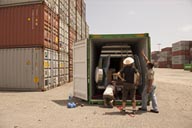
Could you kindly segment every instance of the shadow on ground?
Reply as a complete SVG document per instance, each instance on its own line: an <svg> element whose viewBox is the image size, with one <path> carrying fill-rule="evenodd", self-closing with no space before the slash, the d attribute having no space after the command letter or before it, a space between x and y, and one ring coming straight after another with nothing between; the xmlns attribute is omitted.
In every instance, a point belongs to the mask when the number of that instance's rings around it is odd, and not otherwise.
<svg viewBox="0 0 192 128"><path fill-rule="evenodd" d="M83 106L81 107L86 106L96 106L96 105L92 105L88 103L88 102L80 99L74 98L71 100L66 99L62 100L53 100L51 101L61 106L67 106L68 101L69 102L73 102L76 103L77 106ZM97 106L98 106L99 105L97 105Z"/></svg>

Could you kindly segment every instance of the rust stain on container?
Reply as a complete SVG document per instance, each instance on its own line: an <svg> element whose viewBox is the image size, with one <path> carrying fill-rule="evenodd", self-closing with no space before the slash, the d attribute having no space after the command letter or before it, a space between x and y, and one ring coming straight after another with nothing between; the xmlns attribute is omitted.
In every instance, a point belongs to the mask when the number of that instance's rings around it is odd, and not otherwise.
<svg viewBox="0 0 192 128"><path fill-rule="evenodd" d="M27 47L45 47L50 48L56 50L58 50L58 20L58 16L53 12L44 4L35 4L31 5L7 7L0 8L0 38L0 48Z"/></svg>

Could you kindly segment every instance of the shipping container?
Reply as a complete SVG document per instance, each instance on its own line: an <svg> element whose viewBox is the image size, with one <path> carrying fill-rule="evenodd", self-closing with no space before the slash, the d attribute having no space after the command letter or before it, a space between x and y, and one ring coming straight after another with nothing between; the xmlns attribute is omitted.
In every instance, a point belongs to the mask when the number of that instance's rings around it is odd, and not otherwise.
<svg viewBox="0 0 192 128"><path fill-rule="evenodd" d="M70 82L73 81L73 45L76 41L77 37L76 36L77 34L75 30L71 27L69 29L69 78Z"/></svg>
<svg viewBox="0 0 192 128"><path fill-rule="evenodd" d="M154 63L154 67L158 67L158 62L160 55L160 51L153 51L151 54L151 62Z"/></svg>
<svg viewBox="0 0 192 128"><path fill-rule="evenodd" d="M192 68L192 64L184 64L184 70L189 70L189 72Z"/></svg>
<svg viewBox="0 0 192 128"><path fill-rule="evenodd" d="M86 5L84 0L82 0L82 18L85 22L86 20Z"/></svg>
<svg viewBox="0 0 192 128"><path fill-rule="evenodd" d="M184 68L184 64L172 64L172 69L183 69Z"/></svg>
<svg viewBox="0 0 192 128"><path fill-rule="evenodd" d="M166 51L171 52L172 51L172 47L168 47L161 49L162 52Z"/></svg>
<svg viewBox="0 0 192 128"><path fill-rule="evenodd" d="M48 7L52 9L52 11L53 11L58 14L58 4L59 0L0 0L0 7L4 7L15 6L24 5L28 5L40 3L46 2L45 3Z"/></svg>
<svg viewBox="0 0 192 128"><path fill-rule="evenodd" d="M146 64L143 58L140 53L141 50L144 50L145 54L151 59L150 52L151 54L150 47L150 39L149 34L145 33L143 34L121 34L99 35L90 35L88 39L82 40L74 43L74 49L73 54L74 58L73 67L73 73L74 78L73 82L74 86L74 96L87 101L92 104L95 103L103 103L103 99L102 97L104 90L106 86L112 79L112 74L119 71L123 67L122 60L128 56L134 57L135 62L135 66L141 74L140 84L138 87L136 97L137 103L141 103L141 93L145 85L145 80ZM103 82L97 82L95 79L97 75L97 69L102 69L105 75L102 78ZM120 101L122 95L121 91L122 89L122 83L119 82L118 86L118 92L116 98L117 101ZM130 98L128 98L127 101L130 102Z"/></svg>
<svg viewBox="0 0 192 128"><path fill-rule="evenodd" d="M189 64L189 56L185 56L182 55L178 56L172 56L172 64Z"/></svg>
<svg viewBox="0 0 192 128"><path fill-rule="evenodd" d="M70 16L69 21L70 27L76 31L76 0L70 0L69 3L69 18Z"/></svg>
<svg viewBox="0 0 192 128"><path fill-rule="evenodd" d="M81 15L79 16L82 16L82 0L76 0L76 8L77 12Z"/></svg>
<svg viewBox="0 0 192 128"><path fill-rule="evenodd" d="M60 17L62 17L63 18L65 23L68 24L69 22L69 16L68 18L69 14L69 7L68 3L69 5L68 0L61 0L57 3L59 3L59 10L60 8L59 13Z"/></svg>
<svg viewBox="0 0 192 128"><path fill-rule="evenodd" d="M77 29L76 27L77 33L77 41L78 41L82 39L82 21L80 13L77 11L77 19L76 23L77 21L77 27L76 25Z"/></svg>
<svg viewBox="0 0 192 128"><path fill-rule="evenodd" d="M162 49L161 50L158 61L158 67L161 68L171 68L172 62L172 48L171 47L167 47Z"/></svg>
<svg viewBox="0 0 192 128"><path fill-rule="evenodd" d="M0 0L0 5L1 7L4 6L2 7L7 6L12 6L23 5L27 4L40 3L38 2L42 3L43 0Z"/></svg>
<svg viewBox="0 0 192 128"><path fill-rule="evenodd" d="M178 42L177 42L173 44L172 45L172 68L177 69L182 69L184 68L184 64L188 64L192 63L190 61L190 48L192 45L192 41L180 41Z"/></svg>
<svg viewBox="0 0 192 128"><path fill-rule="evenodd" d="M192 45L192 41L178 41L180 42L173 43L172 46L172 52L179 51L185 50L183 51L189 50L190 46Z"/></svg>
<svg viewBox="0 0 192 128"><path fill-rule="evenodd" d="M86 31L85 33L86 35L85 34L86 38L89 38L89 27L86 21Z"/></svg>
<svg viewBox="0 0 192 128"><path fill-rule="evenodd" d="M172 56L184 55L185 56L190 56L190 50L179 50L181 51L176 51L172 52Z"/></svg>
<svg viewBox="0 0 192 128"><path fill-rule="evenodd" d="M82 17L82 33L81 31L82 35L82 39L85 39L86 37L86 24L85 19L84 21Z"/></svg>
<svg viewBox="0 0 192 128"><path fill-rule="evenodd" d="M57 15L48 7L44 4L31 4L33 5L20 6L16 6L6 7L0 8L0 19L1 17L0 24L0 48L12 48L33 47L45 47L51 49L58 50L58 39L59 35L58 30L59 25L58 22L58 15Z"/></svg>
<svg viewBox="0 0 192 128"><path fill-rule="evenodd" d="M58 52L54 50L49 49L35 48L12 48L10 49L0 49L0 66L0 79L1 77L0 86L0 90L37 90L46 90L53 87L57 86L59 84L58 81Z"/></svg>
<svg viewBox="0 0 192 128"><path fill-rule="evenodd" d="M161 68L171 68L172 66L172 61L159 61L158 63L158 67Z"/></svg>

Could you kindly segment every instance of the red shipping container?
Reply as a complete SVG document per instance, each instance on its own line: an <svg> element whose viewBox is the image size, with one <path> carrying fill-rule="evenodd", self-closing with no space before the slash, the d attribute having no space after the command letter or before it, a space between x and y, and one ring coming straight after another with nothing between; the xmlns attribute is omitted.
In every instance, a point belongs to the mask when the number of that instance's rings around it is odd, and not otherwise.
<svg viewBox="0 0 192 128"><path fill-rule="evenodd" d="M175 69L183 69L184 67L184 65L182 64L172 64L172 68Z"/></svg>
<svg viewBox="0 0 192 128"><path fill-rule="evenodd" d="M181 55L189 56L190 55L190 51L188 50L179 50L181 51L176 51L172 52L172 56L176 56Z"/></svg>
<svg viewBox="0 0 192 128"><path fill-rule="evenodd" d="M171 47L167 47L160 50L163 51L170 51L171 53L172 49Z"/></svg>
<svg viewBox="0 0 192 128"><path fill-rule="evenodd" d="M163 61L158 63L160 69L161 68L171 68L171 64L172 66L171 61Z"/></svg>
<svg viewBox="0 0 192 128"><path fill-rule="evenodd" d="M9 7L4 7L0 8L0 38L0 48L17 48L28 47L45 47L50 48L56 50L58 50L58 21L58 17L52 10L44 4L34 4L32 5L25 5Z"/></svg>

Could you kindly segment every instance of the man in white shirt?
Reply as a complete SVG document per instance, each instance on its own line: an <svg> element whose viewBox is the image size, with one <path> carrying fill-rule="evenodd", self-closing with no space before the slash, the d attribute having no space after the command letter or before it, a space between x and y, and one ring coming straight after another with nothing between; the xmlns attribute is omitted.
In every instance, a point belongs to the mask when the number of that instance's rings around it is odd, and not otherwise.
<svg viewBox="0 0 192 128"><path fill-rule="evenodd" d="M114 100L115 100L114 96L115 90L115 82L113 81L112 80L111 84L108 85L105 90L103 94L104 106L107 107L108 107L109 104L109 107L113 107Z"/></svg>

